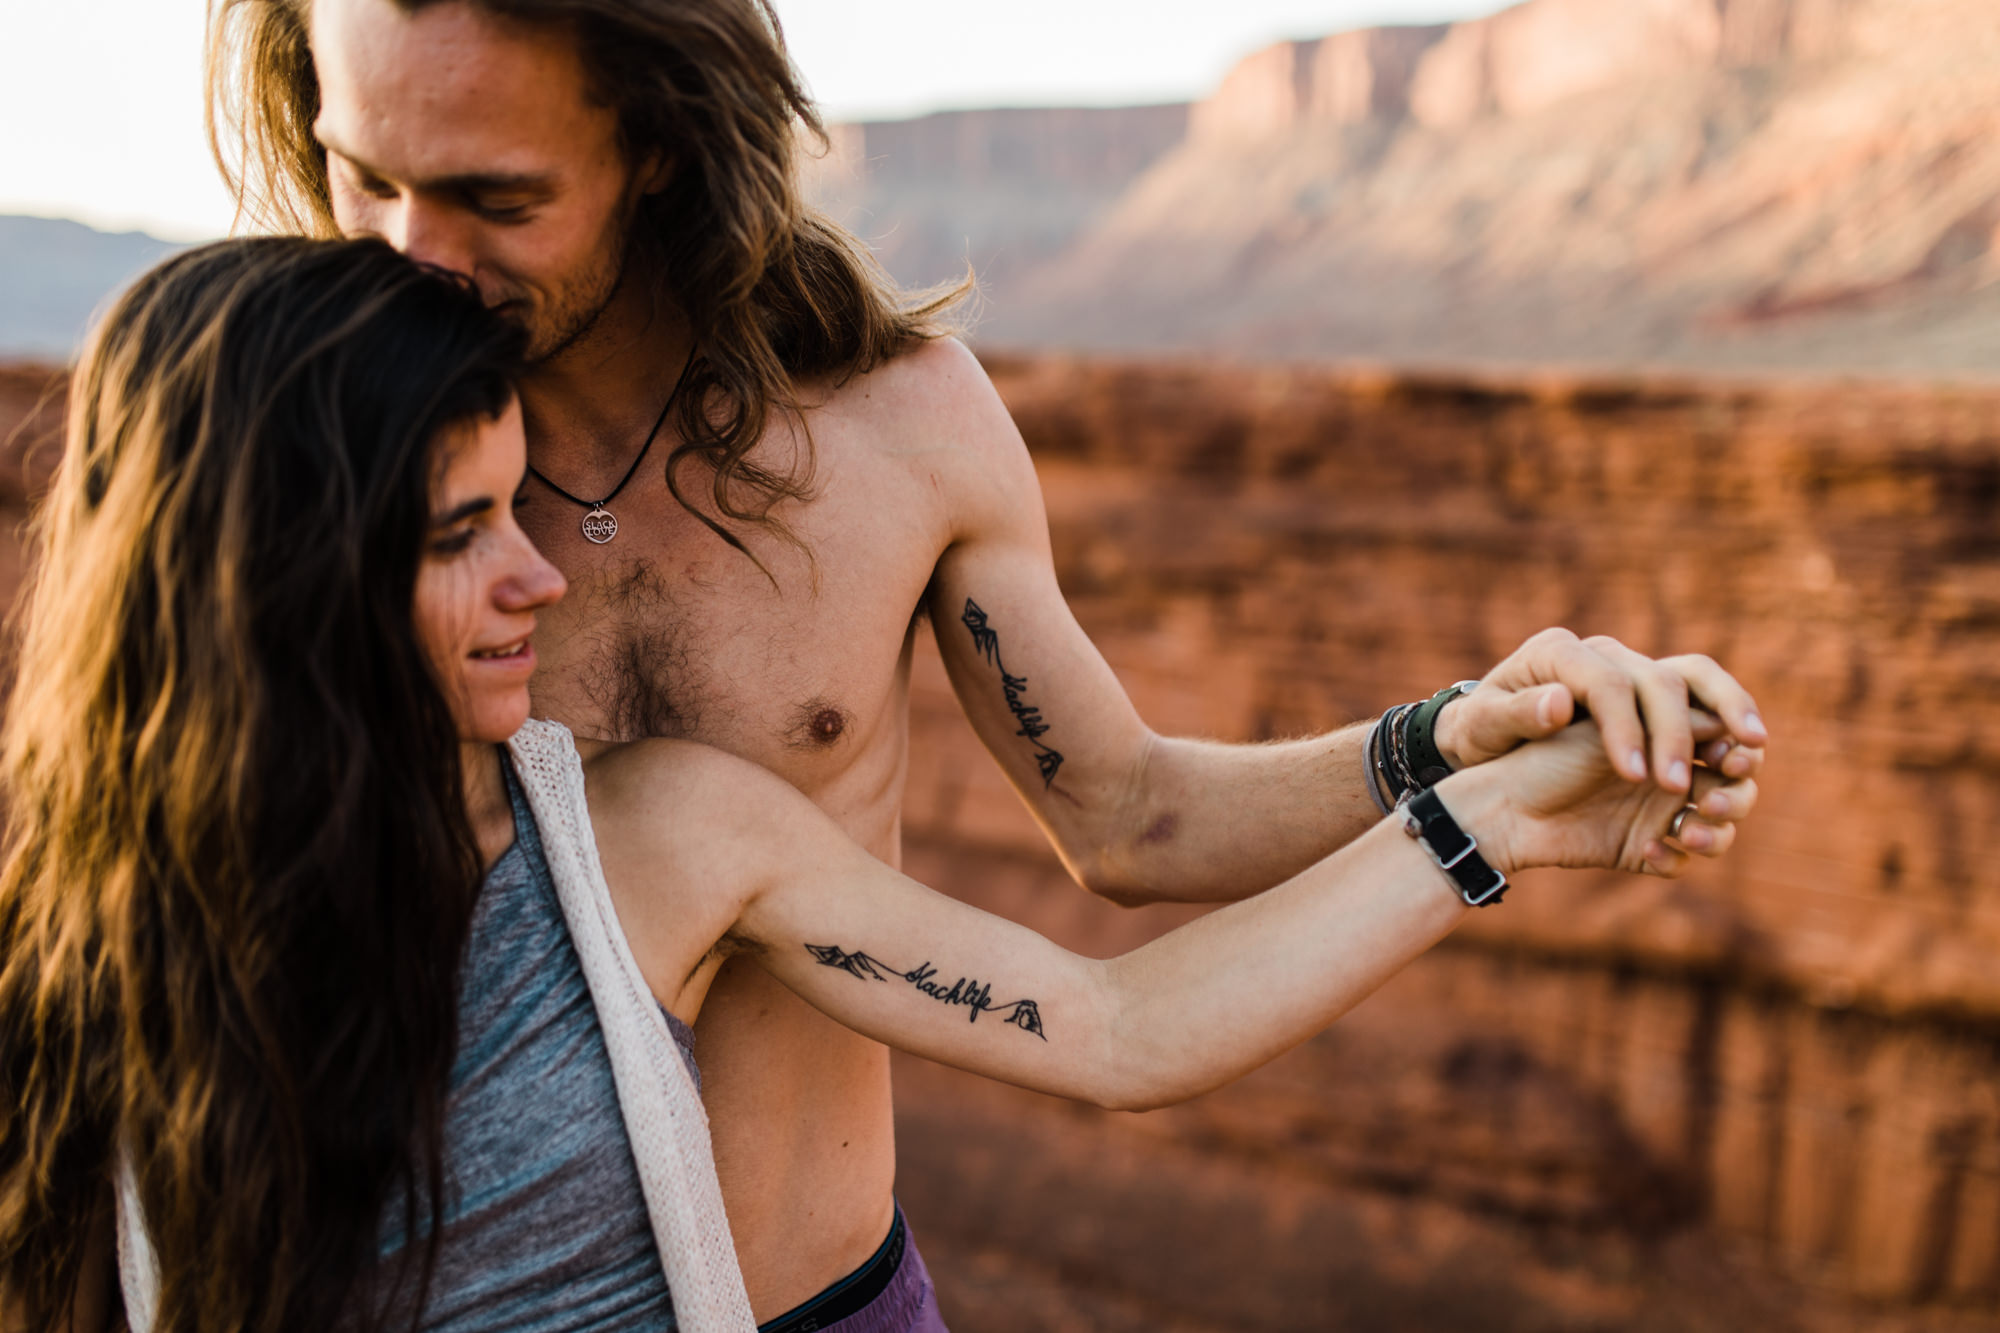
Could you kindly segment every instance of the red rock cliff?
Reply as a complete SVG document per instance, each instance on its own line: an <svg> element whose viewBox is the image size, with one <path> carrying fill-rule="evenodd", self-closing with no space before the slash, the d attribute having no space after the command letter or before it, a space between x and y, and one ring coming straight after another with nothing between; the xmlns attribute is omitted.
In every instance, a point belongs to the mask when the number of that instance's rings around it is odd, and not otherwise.
<svg viewBox="0 0 2000 1333"><path fill-rule="evenodd" d="M1546 623L1611 633L1644 650L1712 652L1753 685L1779 738L1759 815L1733 858L1675 885L1611 876L1539 877L1331 1032L1259 1075L1184 1109L1142 1117L1089 1114L907 1062L900 1073L905 1199L946 1251L963 1327L1844 1328L1870 1308L1882 1327L1989 1327L2000 1307L2000 869L1983 851L2000 826L2000 392L1833 385L1437 378L1396 374L1000 359L989 365L1038 458L1065 592L1151 722L1162 729L1246 740L1321 730L1485 668ZM960 718L934 658L921 663L907 819L913 871L1095 952L1128 948L1178 916L1110 909L1070 885Z"/></svg>

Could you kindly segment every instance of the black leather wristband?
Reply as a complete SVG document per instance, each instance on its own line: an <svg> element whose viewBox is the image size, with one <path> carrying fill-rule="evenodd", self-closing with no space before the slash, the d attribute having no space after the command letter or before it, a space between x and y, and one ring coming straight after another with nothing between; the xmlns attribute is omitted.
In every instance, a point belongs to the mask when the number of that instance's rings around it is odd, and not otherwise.
<svg viewBox="0 0 2000 1333"><path fill-rule="evenodd" d="M1419 842L1454 882L1460 897L1470 906L1489 906L1500 902L1509 882L1479 854L1477 842L1458 825L1434 790L1428 788L1410 797L1403 805L1404 830Z"/></svg>
<svg viewBox="0 0 2000 1333"><path fill-rule="evenodd" d="M1447 705L1476 688L1478 681L1461 681L1438 692L1411 712L1403 726L1404 752L1408 760L1410 772L1420 787L1430 787L1441 781L1453 771L1436 744L1436 724L1439 716Z"/></svg>

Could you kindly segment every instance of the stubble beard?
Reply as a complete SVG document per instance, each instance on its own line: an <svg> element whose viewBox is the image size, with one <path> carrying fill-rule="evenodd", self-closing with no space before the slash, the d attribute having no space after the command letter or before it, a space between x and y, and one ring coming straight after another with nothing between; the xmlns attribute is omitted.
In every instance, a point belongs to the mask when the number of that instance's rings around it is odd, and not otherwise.
<svg viewBox="0 0 2000 1333"><path fill-rule="evenodd" d="M629 216L613 221L601 243L592 251L596 261L584 267L574 281L565 284L549 307L545 317L529 328L529 346L525 357L530 366L542 366L567 353L587 338L617 295L624 280L633 219Z"/></svg>

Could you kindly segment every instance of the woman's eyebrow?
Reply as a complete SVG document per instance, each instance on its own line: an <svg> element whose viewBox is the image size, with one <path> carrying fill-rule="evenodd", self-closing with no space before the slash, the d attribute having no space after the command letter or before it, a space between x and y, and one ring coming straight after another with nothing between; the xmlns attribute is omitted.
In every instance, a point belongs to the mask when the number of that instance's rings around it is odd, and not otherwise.
<svg viewBox="0 0 2000 1333"><path fill-rule="evenodd" d="M447 512L433 517L432 527L446 527L494 508L494 502L491 497L483 496L463 502Z"/></svg>

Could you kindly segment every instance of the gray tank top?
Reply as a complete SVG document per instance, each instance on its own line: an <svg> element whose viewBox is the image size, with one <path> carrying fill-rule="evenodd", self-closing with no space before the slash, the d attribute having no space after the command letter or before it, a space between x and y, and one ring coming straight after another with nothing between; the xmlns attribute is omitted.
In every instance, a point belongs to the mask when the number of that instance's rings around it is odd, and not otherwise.
<svg viewBox="0 0 2000 1333"><path fill-rule="evenodd" d="M445 1119L447 1193L443 1236L421 1328L436 1333L513 1330L523 1333L659 1333L676 1328L671 1302L617 1098L603 1033L555 891L534 819L510 765L503 756L517 842L490 868L472 918L460 993L458 1047ZM391 1259L404 1244L400 1196L385 1215L383 1255ZM693 1071L692 1034L669 1013L668 1023Z"/></svg>

